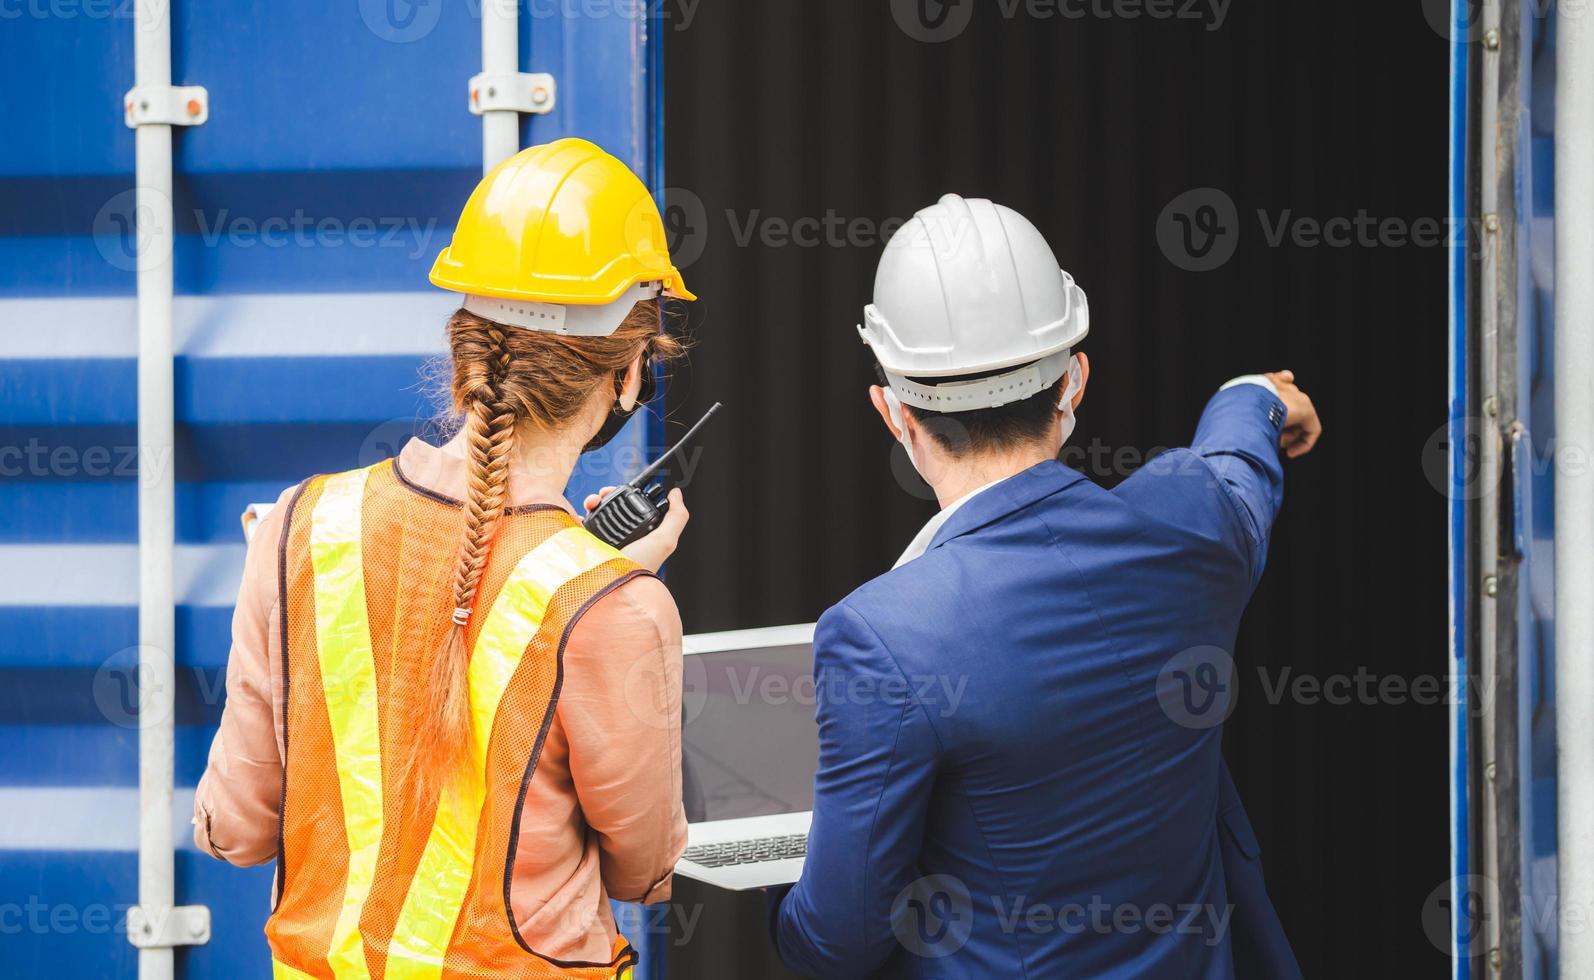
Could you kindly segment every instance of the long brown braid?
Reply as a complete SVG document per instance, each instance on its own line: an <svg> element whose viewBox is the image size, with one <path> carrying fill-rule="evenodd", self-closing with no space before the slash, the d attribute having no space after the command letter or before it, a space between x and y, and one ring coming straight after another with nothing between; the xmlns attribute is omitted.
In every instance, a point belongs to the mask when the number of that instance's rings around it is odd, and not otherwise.
<svg viewBox="0 0 1594 980"><path fill-rule="evenodd" d="M514 408L503 396L502 389L512 360L505 344L505 327L486 322L461 330L458 346L482 346L481 354L462 360L467 389L465 439L468 456L469 492L464 506L465 534L454 583L455 623L463 627L475 596L494 530L507 500L508 470L516 420Z"/></svg>
<svg viewBox="0 0 1594 980"><path fill-rule="evenodd" d="M413 739L406 775L418 807L437 799L452 778L466 771L472 745L466 634L496 530L507 504L510 463L517 429L524 423L548 432L579 420L597 391L613 392L615 382L639 355L669 361L681 356L681 343L661 331L657 301L643 301L609 337L571 337L503 326L461 309L450 319L448 329L453 365L452 391L455 410L464 415L464 440L467 453L467 498L463 507L463 533L452 586L451 624L430 668L426 709Z"/></svg>

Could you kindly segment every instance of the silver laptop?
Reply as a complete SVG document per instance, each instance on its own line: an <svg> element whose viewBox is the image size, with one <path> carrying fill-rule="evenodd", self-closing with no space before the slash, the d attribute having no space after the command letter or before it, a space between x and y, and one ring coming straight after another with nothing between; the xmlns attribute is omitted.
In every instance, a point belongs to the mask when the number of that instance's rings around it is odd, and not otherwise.
<svg viewBox="0 0 1594 980"><path fill-rule="evenodd" d="M683 797L689 825L688 848L676 868L678 874L728 889L742 890L796 882L802 869L811 814L813 783L818 751L812 666L813 624L686 636L683 642Z"/></svg>

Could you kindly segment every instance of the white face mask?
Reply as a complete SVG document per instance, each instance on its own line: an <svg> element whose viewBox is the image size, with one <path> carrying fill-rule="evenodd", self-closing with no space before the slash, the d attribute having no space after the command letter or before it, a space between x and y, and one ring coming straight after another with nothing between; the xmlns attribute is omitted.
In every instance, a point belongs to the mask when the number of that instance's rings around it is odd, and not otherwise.
<svg viewBox="0 0 1594 980"><path fill-rule="evenodd" d="M1070 360L1067 372L1068 383L1056 407L1062 414L1062 442L1066 444L1076 428L1077 418L1073 408L1073 400L1082 388L1082 373L1079 360L1076 356ZM918 469L911 443L908 437L901 403L896 394L890 387L885 387L883 394L892 423L899 433L898 440L905 449L911 464Z"/></svg>
<svg viewBox="0 0 1594 980"><path fill-rule="evenodd" d="M907 434L902 406L895 392L890 387L885 387L883 396L886 403L891 421L898 433L898 440L905 450L911 465L918 469L912 446Z"/></svg>
<svg viewBox="0 0 1594 980"><path fill-rule="evenodd" d="M1063 414L1062 425L1062 441L1065 445L1075 430L1077 420L1073 407L1073 400L1082 388L1082 373L1079 360L1075 357L1071 359L1067 373L1068 383L1056 408Z"/></svg>

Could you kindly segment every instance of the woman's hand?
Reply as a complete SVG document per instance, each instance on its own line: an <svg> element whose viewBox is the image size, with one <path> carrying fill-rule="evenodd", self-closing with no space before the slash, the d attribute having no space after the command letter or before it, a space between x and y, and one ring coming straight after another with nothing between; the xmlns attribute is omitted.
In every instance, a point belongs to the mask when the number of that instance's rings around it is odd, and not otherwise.
<svg viewBox="0 0 1594 980"><path fill-rule="evenodd" d="M681 535L691 516L684 505L684 497L680 488L670 490L667 499L668 509L660 525L649 533L621 549L625 556L656 573L676 549ZM598 494L588 495L584 501L584 506L589 515L617 488L610 486L602 488Z"/></svg>

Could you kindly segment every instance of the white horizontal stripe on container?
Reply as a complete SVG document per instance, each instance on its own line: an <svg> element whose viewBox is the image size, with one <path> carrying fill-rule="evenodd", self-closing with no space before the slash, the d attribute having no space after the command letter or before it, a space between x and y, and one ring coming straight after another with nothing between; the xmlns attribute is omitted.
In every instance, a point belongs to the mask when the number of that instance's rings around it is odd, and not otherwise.
<svg viewBox="0 0 1594 980"><path fill-rule="evenodd" d="M444 352L444 323L461 301L457 295L440 291L414 292L242 294L176 297L174 301L174 344L179 355L202 358L325 356L422 355ZM134 296L64 298L35 297L0 299L0 359L132 358L137 356L137 305Z"/></svg>
<svg viewBox="0 0 1594 980"><path fill-rule="evenodd" d="M137 544L0 544L0 607L81 606L137 606L139 602L139 565ZM246 545L241 544L178 545L175 549L173 575L177 602L190 606L229 607L235 603L244 567Z"/></svg>
<svg viewBox="0 0 1594 980"><path fill-rule="evenodd" d="M0 813L7 815L0 823L0 851L108 851L137 852L139 843L139 792L137 787L0 787ZM173 794L173 841L179 850L197 850L192 841L193 787L178 787Z"/></svg>

